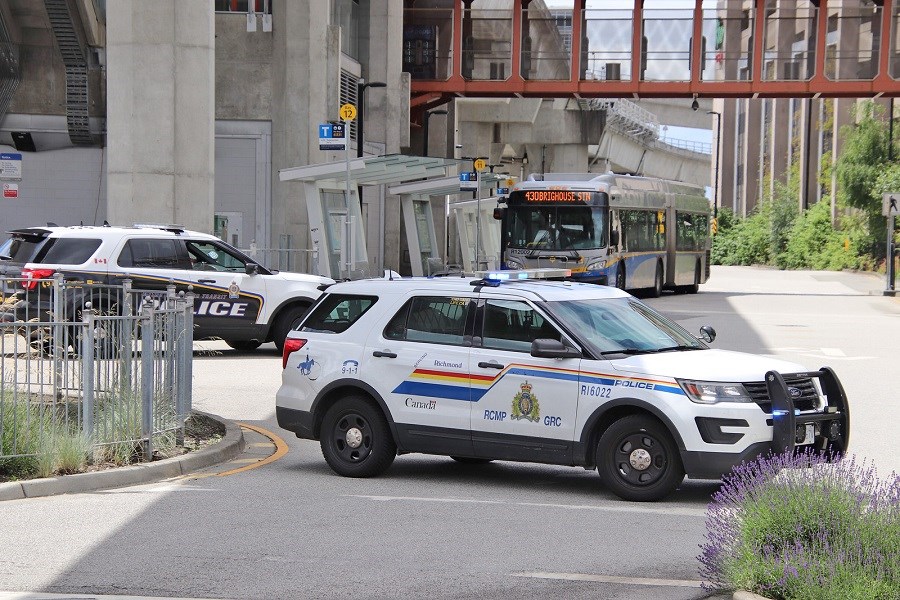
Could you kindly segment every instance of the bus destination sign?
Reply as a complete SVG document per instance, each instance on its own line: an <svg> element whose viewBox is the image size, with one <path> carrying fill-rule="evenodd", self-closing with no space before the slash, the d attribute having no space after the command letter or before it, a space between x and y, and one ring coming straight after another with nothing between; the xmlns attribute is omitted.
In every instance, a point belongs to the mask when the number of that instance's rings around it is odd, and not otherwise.
<svg viewBox="0 0 900 600"><path fill-rule="evenodd" d="M531 190L524 193L526 202L583 202L590 203L592 194L591 192L585 191L555 190Z"/></svg>

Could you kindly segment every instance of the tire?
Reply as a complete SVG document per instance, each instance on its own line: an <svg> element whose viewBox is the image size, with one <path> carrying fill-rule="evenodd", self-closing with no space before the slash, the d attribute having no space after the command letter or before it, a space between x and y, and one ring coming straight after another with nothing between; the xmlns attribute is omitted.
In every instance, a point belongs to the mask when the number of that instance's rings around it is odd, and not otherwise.
<svg viewBox="0 0 900 600"><path fill-rule="evenodd" d="M287 336L301 320L309 309L309 305L295 305L287 308L280 314L275 323L273 329L273 340L279 352L283 352L284 343Z"/></svg>
<svg viewBox="0 0 900 600"><path fill-rule="evenodd" d="M599 474L609 490L621 498L633 501L655 501L665 498L678 487L685 475L678 449L671 436L664 426L654 419L643 415L631 415L620 419L611 424L601 437L597 446L595 458Z"/></svg>
<svg viewBox="0 0 900 600"><path fill-rule="evenodd" d="M226 344L233 349L242 352L251 352L257 349L261 344L261 342L254 340L246 340L242 341L226 341Z"/></svg>
<svg viewBox="0 0 900 600"><path fill-rule="evenodd" d="M377 408L364 396L348 396L338 401L328 409L323 419L320 436L320 444L324 458L333 471L342 476L359 478L376 476L384 472L392 463L396 455L396 446L390 432L388 424L381 410Z"/></svg>
<svg viewBox="0 0 900 600"><path fill-rule="evenodd" d="M654 282L654 286L649 289L649 297L653 298L657 298L661 296L664 282L663 281L663 269L661 263L657 263L655 278Z"/></svg>
<svg viewBox="0 0 900 600"><path fill-rule="evenodd" d="M470 457L454 456L449 457L460 464L471 465L481 465L490 463L493 459L479 458Z"/></svg>
<svg viewBox="0 0 900 600"><path fill-rule="evenodd" d="M615 283L615 287L621 290L626 291L626 276L624 264L623 262L620 262L617 269Z"/></svg>

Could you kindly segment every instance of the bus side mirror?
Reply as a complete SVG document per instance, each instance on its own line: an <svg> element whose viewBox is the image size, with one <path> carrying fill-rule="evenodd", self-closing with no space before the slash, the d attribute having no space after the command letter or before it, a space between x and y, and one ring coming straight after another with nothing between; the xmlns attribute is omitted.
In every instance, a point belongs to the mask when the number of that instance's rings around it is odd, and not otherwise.
<svg viewBox="0 0 900 600"><path fill-rule="evenodd" d="M618 246L619 244L619 232L616 230L611 230L610 233L610 246Z"/></svg>
<svg viewBox="0 0 900 600"><path fill-rule="evenodd" d="M501 207L495 207L493 210L493 218L496 220L502 220L504 215L505 209Z"/></svg>

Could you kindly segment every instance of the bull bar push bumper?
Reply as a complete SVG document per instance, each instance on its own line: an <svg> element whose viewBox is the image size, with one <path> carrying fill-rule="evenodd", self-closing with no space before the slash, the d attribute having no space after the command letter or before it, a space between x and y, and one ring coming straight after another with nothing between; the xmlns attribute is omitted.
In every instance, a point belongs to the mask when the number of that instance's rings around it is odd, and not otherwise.
<svg viewBox="0 0 900 600"><path fill-rule="evenodd" d="M834 454L842 454L847 451L849 444L850 411L846 395L840 382L833 370L826 366L817 371L782 375L774 370L766 373L767 390L771 400L773 424L773 451L777 453L792 451L798 446L809 445L808 438L811 433L812 441L811 447L820 452L828 452ZM802 413L796 409L785 378L806 378L817 379L822 392L828 401L822 412L810 413Z"/></svg>

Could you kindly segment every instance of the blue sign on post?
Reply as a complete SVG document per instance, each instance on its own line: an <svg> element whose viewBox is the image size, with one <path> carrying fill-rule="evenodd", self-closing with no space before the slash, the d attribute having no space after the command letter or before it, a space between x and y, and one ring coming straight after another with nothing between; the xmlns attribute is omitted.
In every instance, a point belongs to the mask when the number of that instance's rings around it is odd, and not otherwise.
<svg viewBox="0 0 900 600"><path fill-rule="evenodd" d="M22 154L18 153L0 153L0 179L10 179L21 180L22 176Z"/></svg>
<svg viewBox="0 0 900 600"><path fill-rule="evenodd" d="M319 125L319 150L346 150L346 129L344 123L327 123Z"/></svg>
<svg viewBox="0 0 900 600"><path fill-rule="evenodd" d="M476 191L478 186L478 172L463 172L459 174L460 184L460 191Z"/></svg>
<svg viewBox="0 0 900 600"><path fill-rule="evenodd" d="M501 188L496 188L496 191L497 195L503 196L507 196L509 193L509 188L505 187L499 187Z"/></svg>

